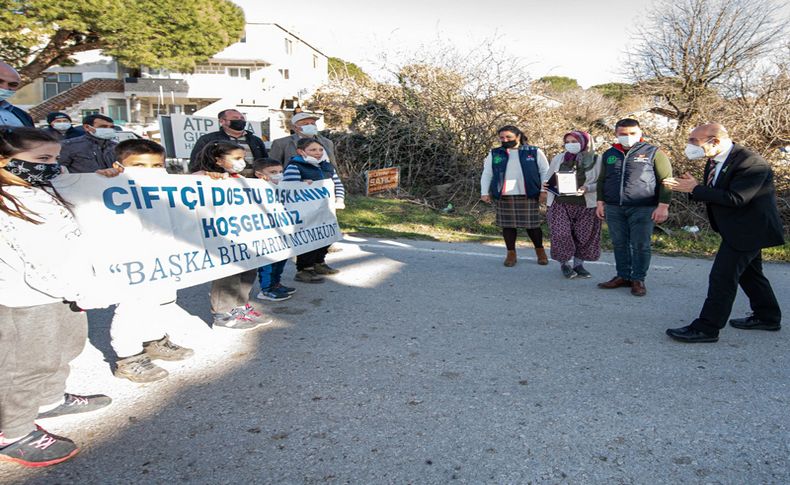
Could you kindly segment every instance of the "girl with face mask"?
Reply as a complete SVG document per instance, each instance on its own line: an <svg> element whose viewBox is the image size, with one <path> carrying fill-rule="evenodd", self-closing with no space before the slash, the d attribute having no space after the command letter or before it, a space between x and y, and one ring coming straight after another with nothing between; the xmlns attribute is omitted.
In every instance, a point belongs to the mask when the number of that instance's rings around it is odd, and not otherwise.
<svg viewBox="0 0 790 485"><path fill-rule="evenodd" d="M589 133L581 131L571 131L564 136L564 151L558 154L552 159L549 169L549 181L544 185L548 191L547 205L549 206L547 217L551 234L551 258L561 263L562 275L569 279L576 278L588 278L592 276L583 266L584 261L597 261L600 256L600 244L601 222L595 215L598 176L600 172L601 160L594 150L593 141ZM575 179L577 189L576 193L561 193L554 174L572 175Z"/></svg>
<svg viewBox="0 0 790 485"><path fill-rule="evenodd" d="M258 271L254 269L213 281L210 293L211 309L214 318L212 327L218 327L239 330L249 330L272 322L253 307L249 301L249 295ZM232 178L242 178L241 173L246 167L244 148L235 143L227 141L212 141L202 149L197 159L197 170L193 175L206 175L216 180Z"/></svg>
<svg viewBox="0 0 790 485"><path fill-rule="evenodd" d="M100 294L80 231L67 203L50 184L61 173L58 158L61 145L50 135L34 128L1 128L0 133L0 356L0 450L0 459L31 466L47 466L67 460L79 452L76 444L67 438L54 435L37 426L34 420L99 409L112 401L106 396L78 396L64 393L70 362L81 353L87 336L87 317L81 309L106 307L113 300Z"/></svg>
<svg viewBox="0 0 790 485"><path fill-rule="evenodd" d="M546 178L549 165L546 156L539 148L528 145L525 135L515 126L509 125L499 129L497 135L501 145L491 150L485 159L481 179L481 200L487 203L493 203L496 209L496 225L501 227L507 253L504 265L510 268L516 264L517 257L515 248L518 228L525 228L528 235L534 246L538 264L543 265L549 264L543 245L543 236L539 208L540 202L545 200L546 193L541 184Z"/></svg>

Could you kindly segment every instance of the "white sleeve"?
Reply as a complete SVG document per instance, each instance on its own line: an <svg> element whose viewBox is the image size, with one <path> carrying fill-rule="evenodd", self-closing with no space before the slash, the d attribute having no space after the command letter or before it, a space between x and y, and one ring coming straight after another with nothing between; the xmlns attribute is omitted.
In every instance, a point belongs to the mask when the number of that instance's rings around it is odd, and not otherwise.
<svg viewBox="0 0 790 485"><path fill-rule="evenodd" d="M482 174L481 179L481 195L490 195L490 184L493 176L492 161L492 156L490 150L487 156L484 161L484 165Z"/></svg>
<svg viewBox="0 0 790 485"><path fill-rule="evenodd" d="M23 276L25 283L32 288L53 298L62 298L69 301L77 301L80 296L73 281L69 281L68 275L60 275L50 270L53 249L43 253L38 250L41 246L42 231L36 231L40 226L12 217L1 217L0 222L0 242L6 245L17 255L23 264Z"/></svg>
<svg viewBox="0 0 790 485"><path fill-rule="evenodd" d="M541 183L546 182L548 179L549 163L546 156L541 149L537 149L537 163L540 175Z"/></svg>

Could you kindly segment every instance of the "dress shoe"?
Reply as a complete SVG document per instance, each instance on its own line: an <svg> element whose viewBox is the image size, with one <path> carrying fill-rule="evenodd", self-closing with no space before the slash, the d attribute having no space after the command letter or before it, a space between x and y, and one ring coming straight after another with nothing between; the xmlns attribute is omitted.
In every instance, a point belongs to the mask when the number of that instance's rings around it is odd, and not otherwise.
<svg viewBox="0 0 790 485"><path fill-rule="evenodd" d="M504 266L508 267L512 267L516 265L517 261L517 254L515 250L508 250L507 253L506 258L504 261Z"/></svg>
<svg viewBox="0 0 790 485"><path fill-rule="evenodd" d="M623 287L630 287L632 284L632 282L623 278L617 276L606 282L597 284L598 288L607 289L613 289Z"/></svg>
<svg viewBox="0 0 790 485"><path fill-rule="evenodd" d="M641 297L646 295L646 288L643 281L631 281L631 293L632 295Z"/></svg>
<svg viewBox="0 0 790 485"><path fill-rule="evenodd" d="M781 329L781 325L778 323L774 323L766 322L752 315L746 318L734 319L729 320L730 325L734 328L752 330L756 330L777 331Z"/></svg>
<svg viewBox="0 0 790 485"><path fill-rule="evenodd" d="M718 342L718 335L712 336L698 330L689 325L689 326L666 330L666 334L673 339L679 341L689 343L695 343Z"/></svg>
<svg viewBox="0 0 790 485"><path fill-rule="evenodd" d="M537 263L540 265L548 265L548 258L544 248L535 248L535 252L537 257Z"/></svg>

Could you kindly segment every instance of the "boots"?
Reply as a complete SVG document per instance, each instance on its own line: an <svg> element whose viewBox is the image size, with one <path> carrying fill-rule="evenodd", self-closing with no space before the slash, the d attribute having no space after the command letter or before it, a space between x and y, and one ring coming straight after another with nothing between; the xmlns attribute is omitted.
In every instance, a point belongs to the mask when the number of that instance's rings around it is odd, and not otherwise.
<svg viewBox="0 0 790 485"><path fill-rule="evenodd" d="M535 252L537 257L537 261L539 265L548 265L548 258L544 248L535 248Z"/></svg>
<svg viewBox="0 0 790 485"><path fill-rule="evenodd" d="M515 250L507 250L507 253L506 258L504 262L504 266L508 267L512 267L516 265L517 261L517 255Z"/></svg>

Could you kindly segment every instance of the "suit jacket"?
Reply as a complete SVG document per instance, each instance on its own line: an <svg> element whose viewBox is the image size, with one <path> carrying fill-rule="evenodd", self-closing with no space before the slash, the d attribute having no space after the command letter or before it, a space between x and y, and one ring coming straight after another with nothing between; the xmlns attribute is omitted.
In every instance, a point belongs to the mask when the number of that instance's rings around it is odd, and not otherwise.
<svg viewBox="0 0 790 485"><path fill-rule="evenodd" d="M761 156L735 143L721 170L715 184L711 187L701 184L694 188L691 194L694 200L704 202L712 228L719 233L726 244L739 251L748 251L780 245L784 243L782 222L777 208L772 168ZM703 180L707 180L709 172L715 169L715 164L709 164L704 173Z"/></svg>
<svg viewBox="0 0 790 485"><path fill-rule="evenodd" d="M296 156L296 144L299 139L298 133L293 135L277 139L273 141L270 150L270 157L281 162L284 166L288 165L290 159ZM327 154L329 161L336 166L336 162L334 146L333 142L329 139L318 134L315 139L322 144Z"/></svg>

